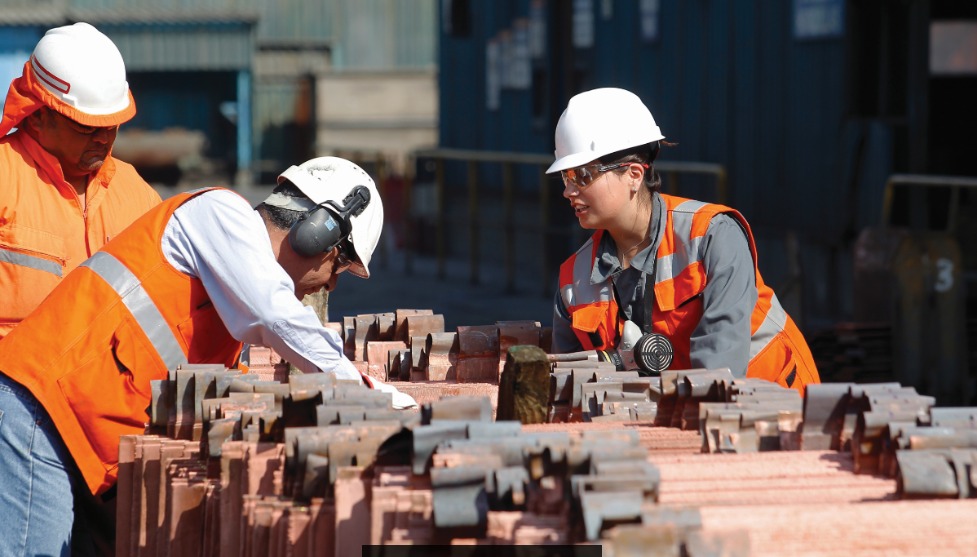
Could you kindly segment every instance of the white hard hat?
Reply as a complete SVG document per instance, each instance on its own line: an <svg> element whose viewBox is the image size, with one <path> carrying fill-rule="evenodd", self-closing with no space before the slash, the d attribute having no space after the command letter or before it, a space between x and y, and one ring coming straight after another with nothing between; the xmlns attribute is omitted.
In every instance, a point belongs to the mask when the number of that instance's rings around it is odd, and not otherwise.
<svg viewBox="0 0 977 557"><path fill-rule="evenodd" d="M87 23L80 22L48 30L37 44L29 61L34 80L55 101L52 107L81 124L104 127L120 124L130 119L135 113L135 106L129 90L123 58L115 45L109 38Z"/></svg>
<svg viewBox="0 0 977 557"><path fill-rule="evenodd" d="M558 122L555 133L556 160L545 172L552 173L584 165L605 155L626 149L651 143L664 138L650 111L636 94L616 88L599 88L572 96Z"/></svg>
<svg viewBox="0 0 977 557"><path fill-rule="evenodd" d="M373 180L361 167L343 158L327 156L312 159L297 166L291 166L279 175L277 182L280 184L287 180L293 184L316 205L331 201L342 208L345 199L356 186L366 186L370 195L370 201L360 213L351 216L349 240L354 250L357 262L350 268L350 272L363 278L369 278L369 263L380 237L383 225L383 204Z"/></svg>

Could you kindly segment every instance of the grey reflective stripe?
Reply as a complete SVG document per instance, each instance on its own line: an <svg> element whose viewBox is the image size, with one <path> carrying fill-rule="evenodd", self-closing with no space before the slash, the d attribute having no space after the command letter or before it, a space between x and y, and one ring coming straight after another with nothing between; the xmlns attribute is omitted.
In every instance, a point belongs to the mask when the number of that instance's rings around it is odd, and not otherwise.
<svg viewBox="0 0 977 557"><path fill-rule="evenodd" d="M686 200L674 208L673 212L686 213L690 214L698 212L702 208L708 204L702 201L690 200Z"/></svg>
<svg viewBox="0 0 977 557"><path fill-rule="evenodd" d="M7 250L0 249L0 262L4 262L53 274L60 278L63 276L63 267L58 263L45 259Z"/></svg>
<svg viewBox="0 0 977 557"><path fill-rule="evenodd" d="M589 304L596 302L604 302L612 300L612 291L608 280L598 284L591 284L594 263L592 258L593 244L593 238L591 238L576 252L573 267L571 284L562 286L561 293L565 306L568 310L572 307Z"/></svg>
<svg viewBox="0 0 977 557"><path fill-rule="evenodd" d="M137 277L115 257L105 252L98 252L80 265L89 268L105 281L120 297L154 347L168 369L175 369L178 365L187 363L187 359L171 329Z"/></svg>
<svg viewBox="0 0 977 557"><path fill-rule="evenodd" d="M759 328L751 337L750 352L749 358L751 360L773 341L776 336L786 328L787 315L775 294L773 294L771 300L771 306Z"/></svg>
<svg viewBox="0 0 977 557"><path fill-rule="evenodd" d="M657 258L656 265L655 282L659 283L673 279L693 262L699 260L698 254L703 237L690 238L692 231L692 225L695 212L706 206L703 202L690 200L682 203L672 211L672 223L673 237L675 242L674 253Z"/></svg>

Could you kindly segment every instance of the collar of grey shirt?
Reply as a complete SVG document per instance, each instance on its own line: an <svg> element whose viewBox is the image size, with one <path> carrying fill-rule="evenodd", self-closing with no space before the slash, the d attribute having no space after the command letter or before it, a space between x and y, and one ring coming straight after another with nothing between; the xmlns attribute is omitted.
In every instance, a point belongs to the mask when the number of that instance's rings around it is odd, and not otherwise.
<svg viewBox="0 0 977 557"><path fill-rule="evenodd" d="M651 225L649 229L651 243L635 255L631 262L631 267L641 272L642 276L655 271L656 254L662 237L662 233L665 223L662 217L664 203L659 194L655 191L652 195L652 208ZM612 237L605 233L601 238L594 266L592 270L591 282L596 285L620 274L622 270L620 261L617 255L617 247Z"/></svg>

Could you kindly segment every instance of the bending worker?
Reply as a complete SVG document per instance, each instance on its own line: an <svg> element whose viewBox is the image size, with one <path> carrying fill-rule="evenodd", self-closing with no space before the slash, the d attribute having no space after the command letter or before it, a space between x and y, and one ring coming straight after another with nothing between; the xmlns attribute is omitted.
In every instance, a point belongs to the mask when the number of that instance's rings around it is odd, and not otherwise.
<svg viewBox="0 0 977 557"><path fill-rule="evenodd" d="M80 481L92 494L103 495L117 482L119 436L144 433L153 380L166 379L168 371L187 363L218 363L234 367L244 342L271 347L303 372L331 372L341 379L360 381L392 395L395 409L417 405L413 399L388 385L363 378L343 353L343 342L335 332L323 327L313 309L302 304L299 299L323 288L332 292L344 270L368 279L370 261L381 232L384 207L371 177L357 165L341 158L321 157L288 169L278 178L279 186L255 209L235 192L218 188L178 194L151 210L67 276L30 316L0 342L0 477L4 478L0 507L4 509L0 538L18 554L60 554L72 530L72 481Z"/></svg>
<svg viewBox="0 0 977 557"><path fill-rule="evenodd" d="M21 75L11 83L0 122L0 285L0 339L4 336L45 298L64 276L161 200L159 196L136 172L133 167L110 156L119 126L133 117L137 109L127 83L123 58L110 39L85 22L49 30L38 42Z"/></svg>
<svg viewBox="0 0 977 557"><path fill-rule="evenodd" d="M634 355L644 372L661 372L653 366L642 366L641 349L653 349L652 363L668 363L663 354L671 353L670 369L729 367L735 377L760 377L803 392L804 385L819 382L818 372L804 338L758 270L755 243L747 221L739 212L724 206L661 194L661 179L652 167L664 138L650 111L635 94L621 89L600 88L571 97L555 131L556 160L546 172L562 174L565 198L569 201L582 228L596 231L588 241L561 266L554 311L553 352L560 353L595 349L621 357L620 345L637 346Z"/></svg>

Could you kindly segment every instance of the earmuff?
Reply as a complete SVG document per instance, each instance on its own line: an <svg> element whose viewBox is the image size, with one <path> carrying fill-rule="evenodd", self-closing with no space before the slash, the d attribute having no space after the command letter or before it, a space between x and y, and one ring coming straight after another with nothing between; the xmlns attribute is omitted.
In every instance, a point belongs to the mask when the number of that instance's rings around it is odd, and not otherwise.
<svg viewBox="0 0 977 557"><path fill-rule="evenodd" d="M342 207L332 200L323 202L303 214L291 227L288 234L289 244L295 252L304 257L311 257L328 252L348 238L352 229L350 219L363 211L370 202L370 191L366 186L358 185L344 198Z"/></svg>

